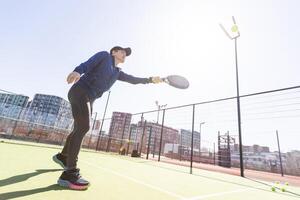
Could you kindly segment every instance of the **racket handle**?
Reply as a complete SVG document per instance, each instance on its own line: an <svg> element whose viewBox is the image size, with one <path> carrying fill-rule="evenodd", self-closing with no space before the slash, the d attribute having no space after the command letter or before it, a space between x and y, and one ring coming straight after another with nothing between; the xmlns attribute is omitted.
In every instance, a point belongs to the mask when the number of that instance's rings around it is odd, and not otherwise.
<svg viewBox="0 0 300 200"><path fill-rule="evenodd" d="M161 78L162 81L166 83L170 83L169 82L167 78Z"/></svg>

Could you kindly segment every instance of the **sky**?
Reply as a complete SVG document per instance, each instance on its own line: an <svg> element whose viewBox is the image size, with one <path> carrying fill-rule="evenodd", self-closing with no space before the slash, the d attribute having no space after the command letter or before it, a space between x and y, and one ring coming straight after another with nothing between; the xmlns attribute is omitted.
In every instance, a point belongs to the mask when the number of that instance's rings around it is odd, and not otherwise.
<svg viewBox="0 0 300 200"><path fill-rule="evenodd" d="M132 48L132 54L121 67L125 72L139 77L162 76L177 74L187 77L191 86L186 90L178 90L165 84L155 85L132 85L118 81L111 89L111 94L107 112L109 117L113 111L136 113L156 109L155 100L169 107L234 96L236 95L236 87L234 53L234 42L228 39L219 27L219 23L231 24L231 16L235 16L241 35L238 41L238 53L240 93L245 94L293 86L300 85L299 73L300 31L299 23L300 17L299 10L300 2L296 0L201 0L153 0L149 1L129 0L116 1L88 0L84 1L74 0L58 1L60 0L42 1L35 0L21 1L14 0L4 1L0 2L0 67L2 74L0 81L0 89L26 95L32 99L34 94L38 93L55 95L67 99L67 93L70 87L66 82L66 76L77 66L99 51L109 51L111 47L118 45ZM282 145L284 150L300 149L300 145L294 138L299 138L300 128L297 124L298 118L284 118L284 121L268 121L256 120L243 123L246 144L260 143L257 139L262 139L261 145L270 143L268 138L272 138L272 148L276 150L276 143L273 143L275 129L283 130L284 134ZM206 121L202 131L207 133L207 140L214 141L217 129L223 133L229 130L235 135L237 131L235 101L218 106L199 107L196 113L196 121ZM191 108L184 111L169 112L169 126L190 128ZM94 109L102 116L108 92L95 102ZM216 113L221 113L220 108L227 110L228 116L216 118ZM216 123L219 118L232 120L225 124ZM296 102L292 101L293 109L297 109ZM291 93L292 97L297 99L297 94ZM251 114L251 109L243 109ZM156 115L151 117L156 120Z"/></svg>

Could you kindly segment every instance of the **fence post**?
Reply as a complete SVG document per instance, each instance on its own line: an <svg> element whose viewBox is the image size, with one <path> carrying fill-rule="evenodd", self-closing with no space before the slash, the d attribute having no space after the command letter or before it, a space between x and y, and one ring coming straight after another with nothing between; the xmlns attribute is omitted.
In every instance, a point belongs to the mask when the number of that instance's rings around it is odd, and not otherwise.
<svg viewBox="0 0 300 200"><path fill-rule="evenodd" d="M153 159L155 157L156 143L156 132L155 130L154 139L153 152L152 151L153 155Z"/></svg>
<svg viewBox="0 0 300 200"><path fill-rule="evenodd" d="M127 147L126 154L127 156L129 151L131 140L132 128L130 125L130 129L128 141L129 141Z"/></svg>
<svg viewBox="0 0 300 200"><path fill-rule="evenodd" d="M180 140L179 153L179 159L181 162L182 157L181 159L182 153L182 133L180 133Z"/></svg>
<svg viewBox="0 0 300 200"><path fill-rule="evenodd" d="M159 152L158 161L160 161L161 150L162 146L162 139L163 135L164 123L165 113L165 109L163 109L163 115L161 129L161 134L160 141Z"/></svg>
<svg viewBox="0 0 300 200"><path fill-rule="evenodd" d="M141 139L141 143L140 146L141 144L140 149L140 156L142 154L143 144L144 136L145 134L147 121L145 120L144 122L142 135ZM141 122L142 124L142 121Z"/></svg>
<svg viewBox="0 0 300 200"><path fill-rule="evenodd" d="M40 143L40 140L42 136L44 129L44 125L42 130L43 131L41 131L37 141L37 143Z"/></svg>
<svg viewBox="0 0 300 200"><path fill-rule="evenodd" d="M120 150L122 148L124 135L125 133L126 124L127 114L126 114L123 127L123 131L122 134L121 139Z"/></svg>
<svg viewBox="0 0 300 200"><path fill-rule="evenodd" d="M148 144L147 151L147 155L146 159L148 159L149 155L150 148L151 142L152 128L152 126L150 126L150 131L148 139Z"/></svg>
<svg viewBox="0 0 300 200"><path fill-rule="evenodd" d="M284 176L282 162L281 152L280 147L279 138L278 134L278 130L276 130L277 142L278 146L279 158L280 162L281 176Z"/></svg>
<svg viewBox="0 0 300 200"><path fill-rule="evenodd" d="M215 164L215 143L213 143L213 147L214 155L214 166Z"/></svg>
<svg viewBox="0 0 300 200"><path fill-rule="evenodd" d="M193 104L192 120L192 131L191 146L191 151L190 166L190 174L192 174L193 160L193 148L194 132L194 127L195 111L195 104Z"/></svg>

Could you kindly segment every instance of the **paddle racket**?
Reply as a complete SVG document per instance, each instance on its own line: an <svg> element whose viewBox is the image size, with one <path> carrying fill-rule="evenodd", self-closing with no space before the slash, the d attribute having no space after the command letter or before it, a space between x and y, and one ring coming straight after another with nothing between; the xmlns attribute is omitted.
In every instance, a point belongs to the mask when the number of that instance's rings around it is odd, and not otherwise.
<svg viewBox="0 0 300 200"><path fill-rule="evenodd" d="M164 78L162 78L163 82L164 82L170 85L171 86L172 86L179 89L187 89L189 87L189 83L187 79L181 76L177 75L172 75L168 76Z"/></svg>

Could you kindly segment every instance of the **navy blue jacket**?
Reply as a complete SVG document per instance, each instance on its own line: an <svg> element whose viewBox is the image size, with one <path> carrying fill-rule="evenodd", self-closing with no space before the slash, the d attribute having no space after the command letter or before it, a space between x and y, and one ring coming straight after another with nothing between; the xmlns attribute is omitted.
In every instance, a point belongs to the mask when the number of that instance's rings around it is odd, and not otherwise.
<svg viewBox="0 0 300 200"><path fill-rule="evenodd" d="M136 84L143 83L141 84L151 83L150 78L140 78L129 75L123 72L120 68L116 67L114 61L114 57L105 51L102 51L97 53L85 62L76 67L74 71L75 71L82 75L80 79L76 84L80 85L85 88L91 100L101 97L104 92L110 89L116 80L124 81L132 84Z"/></svg>

